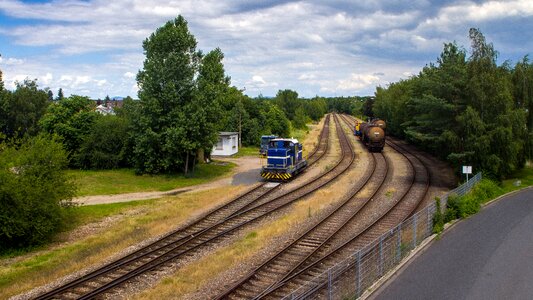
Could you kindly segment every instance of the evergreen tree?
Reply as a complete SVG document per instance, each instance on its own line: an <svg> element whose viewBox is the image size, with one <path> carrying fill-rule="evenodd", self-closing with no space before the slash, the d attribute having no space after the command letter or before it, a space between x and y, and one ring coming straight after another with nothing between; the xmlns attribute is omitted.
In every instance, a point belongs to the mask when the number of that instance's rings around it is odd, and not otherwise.
<svg viewBox="0 0 533 300"><path fill-rule="evenodd" d="M48 97L48 101L50 102L54 101L53 94L53 92L52 91L48 89L47 93Z"/></svg>
<svg viewBox="0 0 533 300"><path fill-rule="evenodd" d="M63 100L64 98L64 96L62 88L59 88L56 100L59 101Z"/></svg>

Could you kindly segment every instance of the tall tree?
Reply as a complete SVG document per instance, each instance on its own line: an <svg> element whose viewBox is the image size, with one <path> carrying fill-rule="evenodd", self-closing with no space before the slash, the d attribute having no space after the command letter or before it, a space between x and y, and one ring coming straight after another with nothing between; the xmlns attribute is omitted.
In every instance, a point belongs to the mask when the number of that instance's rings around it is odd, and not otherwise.
<svg viewBox="0 0 533 300"><path fill-rule="evenodd" d="M189 31L186 21L181 15L161 27L142 43L146 58L143 65L143 69L137 75L141 105L140 116L136 122L134 158L138 172L145 173L174 172L182 168L187 172L190 159L197 149L201 148L202 144L197 135L200 127L205 125L202 119L194 119L198 114L199 105L194 105L195 95L195 79L199 66L201 55L196 49L197 43L195 38Z"/></svg>
<svg viewBox="0 0 533 300"><path fill-rule="evenodd" d="M217 124L221 116L221 104L229 89L230 78L225 75L224 66L222 62L224 55L220 49L216 48L202 58L197 79L197 94L193 102L195 114L194 119L202 122L196 135L201 147L195 150L201 152L206 151L210 152L213 146L218 140ZM241 137L239 134L239 147L241 142ZM198 155L202 159L203 155Z"/></svg>
<svg viewBox="0 0 533 300"><path fill-rule="evenodd" d="M64 98L64 94L62 88L59 88L56 100L59 101L63 100Z"/></svg>
<svg viewBox="0 0 533 300"><path fill-rule="evenodd" d="M0 92L4 89L3 74L1 70L0 71ZM0 56L1 58L1 53Z"/></svg>
<svg viewBox="0 0 533 300"><path fill-rule="evenodd" d="M54 101L53 94L53 93L49 88L47 91L48 101L50 102Z"/></svg>
<svg viewBox="0 0 533 300"><path fill-rule="evenodd" d="M294 120L296 109L300 106L300 102L298 100L298 92L288 89L284 90L279 90L277 94L276 93L275 104L283 110L285 114L290 120Z"/></svg>
<svg viewBox="0 0 533 300"><path fill-rule="evenodd" d="M526 112L528 135L526 146L526 155L528 159L533 159L533 63L530 63L528 56L525 56L522 60L517 63L512 73L514 105L516 109Z"/></svg>

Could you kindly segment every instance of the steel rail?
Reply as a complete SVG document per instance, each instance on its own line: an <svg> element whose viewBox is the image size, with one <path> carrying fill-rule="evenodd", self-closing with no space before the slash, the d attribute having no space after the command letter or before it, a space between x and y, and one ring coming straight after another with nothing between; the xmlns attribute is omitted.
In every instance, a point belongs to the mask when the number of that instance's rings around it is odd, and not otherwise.
<svg viewBox="0 0 533 300"><path fill-rule="evenodd" d="M294 241L268 260L234 284L223 293L219 295L216 299L230 298L232 295L243 294L251 284L254 288L262 281L272 281L272 276L266 275L262 276L258 273L262 271L268 274L268 268L274 268L276 265L281 268L288 267L288 270L283 270L287 275L290 274L341 230L349 222L354 219L363 206L376 194L387 177L386 173L382 176L380 181L373 194L367 197L364 203L360 204L358 209L350 210L349 204L354 205L355 197L368 183L375 173L377 164L373 155L373 161L372 168L369 168L362 182L358 188L352 190L336 208L323 218L314 226L301 235ZM284 256L289 256L293 261L296 254L298 261L291 267ZM345 142L353 153L353 149L343 129ZM310 253L304 253L297 251L302 248L313 248ZM267 290L277 282L275 280L258 294ZM333 231L328 230L328 222L333 224ZM320 237L320 232L327 232L325 236ZM344 221L337 225L339 219ZM348 213L347 217L342 215ZM387 165L384 170L388 170ZM318 234L318 237L312 234ZM282 278L277 280L284 280Z"/></svg>
<svg viewBox="0 0 533 300"><path fill-rule="evenodd" d="M144 269L140 270L141 269L137 268L138 272L130 273L135 275L133 276L125 276L126 280L137 275L143 272L150 270L159 265L158 263L157 265L144 267ZM198 236L196 235L191 235L190 238L185 241L185 242L171 248L173 249L170 250L165 252L163 255L168 253L196 237ZM82 284L81 280L76 280L78 281L74 283L79 283L77 284L72 285L74 286L68 285L68 287L62 289L59 293L66 291L70 289L75 286L78 286ZM252 208L238 213L238 214L231 216L230 217L225 219L224 221L226 221L242 214L256 208ZM182 254L198 247L199 246L204 244L216 238L218 236L215 236L215 237L209 240L203 242L188 250L181 253ZM45 299L49 296L53 296L53 295L48 293L44 295L42 295L41 298L37 298L39 299ZM223 231L222 234L225 234L238 228L232 228L229 230ZM253 218L252 220L248 220L247 222L241 224L240 228L249 222L254 220ZM54 294L54 296L58 294L57 289L53 291L50 292ZM219 225L223 222L220 222L217 224L212 225L210 228L216 227L214 226ZM93 296L92 292L91 294L87 294L86 296L91 297ZM98 274L97 276L93 276L93 278L103 275L104 274ZM121 282L125 281L125 280L119 281L121 280L115 280L115 282ZM202 230L204 231L199 232L200 235L207 230ZM102 273L106 273L107 269L109 269L110 268L106 268L106 270ZM119 267L114 265L113 265L115 269ZM343 159L340 159L338 165L342 160ZM294 190L289 192L290 193L294 192ZM275 209L279 209L282 207L279 207ZM153 261L157 259L158 258L151 260ZM169 260L164 260L164 262L168 261ZM148 263L143 266L145 266L150 263ZM320 147L321 142L318 146ZM158 250L153 250L156 251L160 251ZM100 289L97 290L100 292ZM323 136L327 136L329 135L325 135ZM330 172L325 172L328 173ZM280 198L282 197L277 197Z"/></svg>
<svg viewBox="0 0 533 300"><path fill-rule="evenodd" d="M414 173L410 187L404 193L400 199L392 206L383 213L373 222L353 237L330 251L322 257L313 262L310 262L308 265L287 277L284 280L280 281L269 290L253 299L259 299L266 298L275 294L279 296L280 290L290 282L293 281L305 273L310 273L311 269L314 268L312 273L322 273L319 271L328 267L331 263L325 263L325 261L342 251L352 243L357 240L362 240L362 237L370 231L370 230L379 226L378 222L382 221L387 216L392 214L393 209L398 209L399 205L403 203L403 199L410 193L414 186L416 178L416 169L411 158L410 160L405 154L398 150L394 149L408 159ZM426 188L424 189L424 193L417 202L418 203L426 196L428 189L427 189L429 178L426 176ZM417 204L409 213L399 220L399 223L407 218L418 205ZM424 167L427 175L427 169ZM332 261L336 261L334 257Z"/></svg>
<svg viewBox="0 0 533 300"><path fill-rule="evenodd" d="M51 299L56 295L73 288L87 281L98 277L123 265L145 256L149 255L172 243L176 243L184 240L201 233L207 228L205 223L213 223L212 217L216 221L226 219L248 207L249 204L255 202L270 193L280 188L281 185L271 188L264 188L266 183L258 185L250 190L221 206L215 208L199 218L194 222L183 227L172 231L166 234L155 241L114 261L69 282L36 297L35 299ZM328 149L328 143L323 141L329 137L329 125L330 115L327 115L324 125L319 137L319 142L317 146L309 156L310 158L319 153L318 157L313 162L313 163L321 159ZM178 235L183 235L176 240L171 240ZM224 214L224 210L230 210L229 214ZM245 202L243 206L238 203L242 201ZM252 198L246 201L247 196ZM259 195L253 195L259 191ZM237 209L231 209L237 205ZM319 149L325 145L324 149ZM199 227L201 229L193 229Z"/></svg>
<svg viewBox="0 0 533 300"><path fill-rule="evenodd" d="M218 231L213 232L212 235L202 240L202 235L209 233L207 230L194 238L178 245L174 245L171 249L154 259L115 279L87 293L78 299L90 299L99 295L139 275L152 270L168 262L191 252L194 250L215 240L241 228L248 224L290 205L294 202L314 192L332 181L346 171L348 168L343 166L340 173L326 180L310 190L303 193L303 195L299 195L293 199L275 207L269 209L268 206L273 203L271 201L249 209L227 219L225 223L229 223L230 228L223 228L223 224L217 224L222 226L222 232ZM335 167L328 171L321 177L316 178L315 183L324 178L325 174L329 174L338 169L337 167L343 162L345 157L343 157L337 163ZM233 225L228 221L236 219L242 215L242 220L238 220ZM184 245L185 249L178 249ZM217 227L215 224L212 228ZM280 199L284 197L277 197Z"/></svg>

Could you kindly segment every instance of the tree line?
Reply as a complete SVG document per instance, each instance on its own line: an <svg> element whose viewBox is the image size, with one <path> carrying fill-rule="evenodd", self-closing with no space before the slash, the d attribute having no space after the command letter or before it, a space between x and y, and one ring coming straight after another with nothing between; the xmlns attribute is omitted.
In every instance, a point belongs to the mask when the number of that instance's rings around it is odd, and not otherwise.
<svg viewBox="0 0 533 300"><path fill-rule="evenodd" d="M245 96L243 91L231 85L222 62L224 55L218 48L206 53L197 49L196 38L189 32L186 20L179 16L160 27L142 43L146 58L137 76L139 99L125 98L122 107L115 107L115 114L103 115L96 111L96 102L85 96L73 95L66 98L60 88L56 99L48 88L40 89L35 79L16 83L13 91L5 89L0 70L0 201L2 205L0 212L0 250L36 245L48 240L66 221L66 207L70 207L75 193L75 185L62 171L66 168L93 169L134 168L138 174L193 172L195 165L206 158L217 141L219 131L241 132L242 144L246 146L258 146L262 134L273 134L285 137L290 135L293 129L306 129L307 122L317 122L328 110L356 114L365 102L360 97L334 98L315 97L311 99L300 98L295 90L281 90L272 98Z"/></svg>
<svg viewBox="0 0 533 300"><path fill-rule="evenodd" d="M455 43L446 43L436 63L431 63L422 69L418 75L377 89L371 111L375 115L388 121L387 130L393 135L404 138L426 150L450 162L458 168L462 165L470 165L495 179L500 179L523 167L527 159L533 158L533 66L527 55L514 65L507 61L500 65L496 64L498 53L479 30L472 28L469 32L471 49L469 57L466 50Z"/></svg>

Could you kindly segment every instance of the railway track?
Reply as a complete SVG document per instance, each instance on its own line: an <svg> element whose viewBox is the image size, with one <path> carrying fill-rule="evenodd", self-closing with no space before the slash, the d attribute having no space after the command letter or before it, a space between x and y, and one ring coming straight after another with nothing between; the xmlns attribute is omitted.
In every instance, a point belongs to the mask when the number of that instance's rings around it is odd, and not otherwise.
<svg viewBox="0 0 533 300"><path fill-rule="evenodd" d="M408 217L409 217L426 195L429 185L429 174L421 162L414 156L407 153L399 147L390 142L389 146L402 154L409 162L414 173L410 187L403 194L397 202L392 206L384 211L380 212L378 217L374 219L371 223L355 231L353 227L347 226L346 230L356 233L349 239L335 241L331 238L329 245L325 245L318 251L314 251L315 255L310 256L300 266L275 284L268 287L270 288L252 299L278 299L282 298L305 283L324 272L335 264L343 260L357 250L364 247ZM371 212L362 212L362 214L367 214Z"/></svg>
<svg viewBox="0 0 533 300"><path fill-rule="evenodd" d="M293 272L304 263L307 259L313 255L334 236L341 231L343 227L357 216L359 211L377 192L387 176L388 167L387 162L382 155L373 155L372 166L368 168L359 185L341 200L335 209L302 235L271 258L266 261L254 270L235 283L216 299L245 299L255 297L268 289L278 281L280 281ZM372 186L371 180L376 182L372 188L373 192L365 199L360 199L356 196L365 187ZM343 146L349 148L352 153L353 151L352 147L344 131L343 132L344 141Z"/></svg>
<svg viewBox="0 0 533 300"><path fill-rule="evenodd" d="M207 216L217 216L213 219L209 218L202 219L183 230L177 231L166 236L162 239L125 257L38 297L36 299L45 299L66 298L89 299L102 294L142 274L152 270L178 258L193 254L199 247L211 244L227 236L248 224L285 207L332 181L335 177L343 173L354 159L345 155L339 160L336 167L327 172L321 178L316 178L304 185L267 202L250 208L248 202L236 210L233 203L233 213L227 213L232 210L225 209L226 212L214 211ZM263 185L253 189L247 195L258 193L260 198L267 193ZM326 144L321 141L318 146ZM321 151L315 151L312 156ZM318 155L324 155L325 151ZM252 200L255 196L249 196Z"/></svg>

